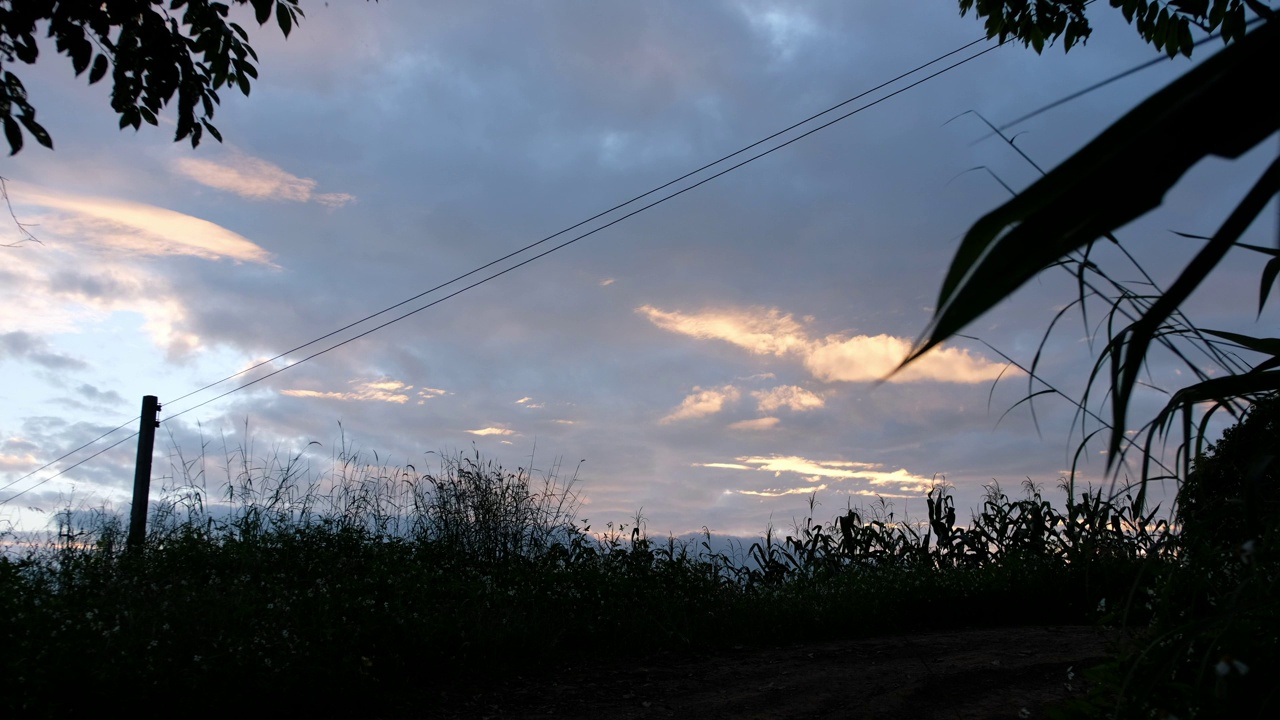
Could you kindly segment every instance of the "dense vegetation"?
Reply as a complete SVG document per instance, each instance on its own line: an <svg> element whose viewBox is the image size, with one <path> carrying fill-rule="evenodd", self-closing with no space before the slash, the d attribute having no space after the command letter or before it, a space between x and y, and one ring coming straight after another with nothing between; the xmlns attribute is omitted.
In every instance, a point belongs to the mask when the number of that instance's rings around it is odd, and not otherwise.
<svg viewBox="0 0 1280 720"><path fill-rule="evenodd" d="M917 523L896 519L887 504L848 510L827 525L808 517L783 537L770 530L759 541L731 552L715 552L710 535L691 540L648 538L640 527L609 526L600 534L577 520L575 487L551 474L541 481L471 457L448 458L436 473L371 465L358 453L343 453L328 477L311 478L294 457L256 464L241 452L218 503L208 503L198 463L179 464L186 477L154 508L145 548L128 552L119 520L107 512L61 514L56 534L38 546L11 546L0 567L0 710L25 717L92 711L106 698L132 693L150 703L185 703L213 692L220 707L393 713L408 708L428 713L433 704L520 673L553 672L575 659L695 647L769 643L972 624L987 616L1009 623L1147 622L1178 553L1169 524L1095 492L1069 498L1065 510L1056 509L1028 482L1024 498L1013 501L994 484L967 526L959 526L952 496L942 485L929 492L929 518Z"/></svg>

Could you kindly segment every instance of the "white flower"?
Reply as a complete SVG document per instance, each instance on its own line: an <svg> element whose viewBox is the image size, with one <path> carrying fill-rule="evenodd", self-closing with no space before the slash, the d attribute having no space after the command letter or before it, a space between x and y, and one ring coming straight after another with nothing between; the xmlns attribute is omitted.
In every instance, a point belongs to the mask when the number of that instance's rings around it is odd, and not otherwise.
<svg viewBox="0 0 1280 720"><path fill-rule="evenodd" d="M1250 539L1242 544L1240 551L1241 558L1245 563L1250 562L1256 548L1256 540Z"/></svg>
<svg viewBox="0 0 1280 720"><path fill-rule="evenodd" d="M1233 670L1240 675L1246 675L1249 669L1247 665L1241 661L1228 656L1224 656L1214 667L1218 675L1224 677L1230 674Z"/></svg>

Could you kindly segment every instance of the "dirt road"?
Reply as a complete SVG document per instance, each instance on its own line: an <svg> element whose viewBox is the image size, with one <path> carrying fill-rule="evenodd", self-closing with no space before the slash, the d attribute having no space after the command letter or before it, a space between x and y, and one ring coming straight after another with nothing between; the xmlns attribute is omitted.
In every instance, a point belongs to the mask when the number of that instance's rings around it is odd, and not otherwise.
<svg viewBox="0 0 1280 720"><path fill-rule="evenodd" d="M762 720L812 718L910 718L914 720L972 718L1042 718L1048 706L1084 693L1079 671L1105 659L1106 631L1089 627L1020 627L964 630L847 641L803 644L769 649L737 649L705 653L658 656L640 664L614 660L582 664L548 682L518 681L502 690L467 698L432 716L451 718L561 718L588 720L632 720L668 718L699 720Z"/></svg>

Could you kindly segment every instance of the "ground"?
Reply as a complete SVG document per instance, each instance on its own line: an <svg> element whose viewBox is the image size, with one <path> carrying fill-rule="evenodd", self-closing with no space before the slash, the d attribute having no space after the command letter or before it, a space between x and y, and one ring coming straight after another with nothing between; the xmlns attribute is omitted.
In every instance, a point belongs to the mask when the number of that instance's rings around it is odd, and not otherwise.
<svg viewBox="0 0 1280 720"><path fill-rule="evenodd" d="M903 717L914 720L970 718L1043 718L1047 708L1084 693L1080 671L1103 661L1111 634L1100 628L1071 626L971 629L796 645L774 648L741 648L702 653L664 654L639 663L613 660L585 662L551 680L520 679L499 690L451 700L427 716L451 718L545 718L629 720L676 718L700 720L761 720L807 718Z"/></svg>

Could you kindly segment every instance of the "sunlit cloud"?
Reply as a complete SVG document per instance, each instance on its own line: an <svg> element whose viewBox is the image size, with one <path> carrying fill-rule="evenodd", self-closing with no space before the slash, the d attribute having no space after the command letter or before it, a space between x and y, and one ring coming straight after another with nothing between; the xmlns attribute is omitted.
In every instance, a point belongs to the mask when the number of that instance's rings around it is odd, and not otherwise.
<svg viewBox="0 0 1280 720"><path fill-rule="evenodd" d="M419 388L417 392L417 405L423 405L429 400L441 397L450 394L447 390L432 388Z"/></svg>
<svg viewBox="0 0 1280 720"><path fill-rule="evenodd" d="M765 417L756 419L746 420L733 423L728 426L731 430L740 430L757 431L770 429L776 426L780 423L780 419L776 417Z"/></svg>
<svg viewBox="0 0 1280 720"><path fill-rule="evenodd" d="M465 432L479 436L508 436L516 434L515 431L506 428L498 427L486 427L481 429L469 430Z"/></svg>
<svg viewBox="0 0 1280 720"><path fill-rule="evenodd" d="M269 253L258 245L236 233L211 222L181 213L146 204L111 198L90 197L44 190L34 186L14 184L10 191L16 204L46 208L56 212L39 218L43 239L58 237L73 239L79 243L91 243L130 253L155 256L186 255L212 260L224 259L272 265Z"/></svg>
<svg viewBox="0 0 1280 720"><path fill-rule="evenodd" d="M16 454L0 453L0 470L9 471L20 470L40 464L35 455L29 453L20 455Z"/></svg>
<svg viewBox="0 0 1280 720"><path fill-rule="evenodd" d="M177 290L148 268L111 253L99 252L83 243L47 244L37 252L17 252L7 255L2 269L5 281L0 283L0 325L10 333L26 333L35 338L45 338L53 334L76 333L109 319L115 313L134 313L142 318L142 327L158 347L165 349L170 359L183 357L202 346L201 338L188 330L188 311ZM7 338L5 353L55 369L76 369L78 360L54 351L42 339L32 340L19 335Z"/></svg>
<svg viewBox="0 0 1280 720"><path fill-rule="evenodd" d="M611 278L606 278L600 281L599 284L600 286L605 287L612 285L616 282L615 278L609 277Z"/></svg>
<svg viewBox="0 0 1280 720"><path fill-rule="evenodd" d="M801 412L825 407L825 402L822 397L797 386L779 386L768 390L754 391L750 394L758 401L758 407L761 412L773 412L781 408L785 408L795 412Z"/></svg>
<svg viewBox="0 0 1280 720"><path fill-rule="evenodd" d="M933 478L914 475L905 469L885 470L883 464L845 461L820 461L797 456L771 455L767 456L747 456L735 458L736 463L695 463L694 467L700 467L771 472L776 477L787 475L796 475L808 482L815 483L823 479L842 481L849 480L862 480L874 486L890 486L902 492L925 492L933 485Z"/></svg>
<svg viewBox="0 0 1280 720"><path fill-rule="evenodd" d="M740 398L741 394L737 388L731 385L726 385L718 388L704 389L697 387L693 387L693 393L687 396L676 409L659 421L663 424L676 421L706 417L720 412L727 403L735 402Z"/></svg>
<svg viewBox="0 0 1280 720"><path fill-rule="evenodd" d="M882 334L875 336L857 336L849 338L830 336L823 341L815 344L804 360L805 367L818 379L828 382L871 382L886 378L891 382L933 381L959 383L978 383L996 380L1007 367L972 354L966 349L947 347L935 348L892 377L888 377L907 356L912 348L912 342L906 339Z"/></svg>
<svg viewBox="0 0 1280 720"><path fill-rule="evenodd" d="M753 467L746 465L730 463L694 463L693 466L695 467L718 468L723 469L746 470L750 470L754 469Z"/></svg>
<svg viewBox="0 0 1280 720"><path fill-rule="evenodd" d="M859 489L848 493L851 495L866 497L914 500L919 498L919 493L893 493L875 489Z"/></svg>
<svg viewBox="0 0 1280 720"><path fill-rule="evenodd" d="M824 382L870 382L884 380L895 383L928 381L962 383L976 383L994 380L1004 372L1017 372L962 349L939 346L902 371L890 376L912 348L911 340L885 335L829 335L820 339L811 338L804 327L812 318L799 321L775 308L710 310L694 313L668 312L645 304L636 311L661 329L700 339L725 341L758 355L797 357L814 377Z"/></svg>
<svg viewBox="0 0 1280 720"><path fill-rule="evenodd" d="M544 407L543 403L534 402L533 398L526 396L516 401L515 404L516 404L529 409L540 409Z"/></svg>
<svg viewBox="0 0 1280 720"><path fill-rule="evenodd" d="M756 354L781 356L790 352L803 350L810 342L802 325L794 320L792 316L773 309L707 311L691 314L664 311L646 304L636 311L662 329L701 339L716 339L729 342Z"/></svg>
<svg viewBox="0 0 1280 720"><path fill-rule="evenodd" d="M314 202L330 207L340 207L355 200L355 196L345 193L315 193L317 181L307 178L300 178L267 161L240 153L234 153L227 160L220 162L197 158L183 157L174 161L173 167L179 173L203 185L235 194L249 199L303 202Z"/></svg>
<svg viewBox="0 0 1280 720"><path fill-rule="evenodd" d="M807 495L815 492L827 490L828 486L825 484L814 486L806 486L784 489L766 489L758 491L748 490L740 490L734 491L738 494L763 497L780 497L792 495Z"/></svg>
<svg viewBox="0 0 1280 720"><path fill-rule="evenodd" d="M354 390L341 392L298 389L286 389L280 391L282 395L293 397L327 399L343 401L367 401L403 404L410 400L407 392L413 389L413 385L409 385L393 380L386 379L375 381L349 381L355 386Z"/></svg>

